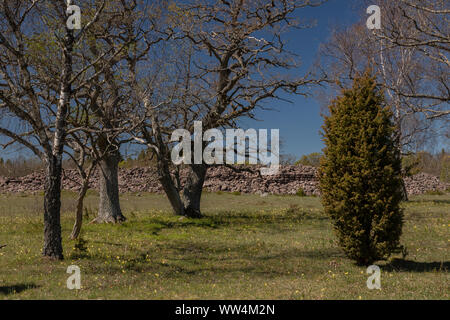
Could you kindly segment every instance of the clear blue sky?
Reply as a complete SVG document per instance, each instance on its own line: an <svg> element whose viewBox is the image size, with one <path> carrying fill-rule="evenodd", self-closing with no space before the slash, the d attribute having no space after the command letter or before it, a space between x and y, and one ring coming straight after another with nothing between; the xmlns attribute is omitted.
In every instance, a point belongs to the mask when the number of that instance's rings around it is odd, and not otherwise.
<svg viewBox="0 0 450 320"><path fill-rule="evenodd" d="M314 152L320 152L323 146L319 132L323 121L320 115L320 103L313 98L305 98L293 95L288 98L294 103L276 102L269 105L275 111L261 111L256 114L259 121L246 120L241 122L242 126L247 127L270 129L280 129L280 136L283 142L281 149L282 153L292 154L298 158L302 155ZM297 17L317 20L316 26L311 29L295 30L287 35L289 48L301 56L304 68L309 68L316 58L319 45L329 38L332 28L336 26L344 26L354 24L366 12L357 12L354 7L355 3L353 0L330 0L325 4L319 7L299 10Z"/></svg>

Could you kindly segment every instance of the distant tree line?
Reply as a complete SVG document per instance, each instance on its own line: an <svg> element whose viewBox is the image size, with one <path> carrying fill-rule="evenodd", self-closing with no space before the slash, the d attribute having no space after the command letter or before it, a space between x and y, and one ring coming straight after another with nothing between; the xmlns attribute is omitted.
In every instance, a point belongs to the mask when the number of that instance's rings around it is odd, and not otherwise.
<svg viewBox="0 0 450 320"><path fill-rule="evenodd" d="M43 168L42 162L37 159L33 159L22 157L11 159L4 159L0 157L0 176L9 177L19 177L24 176L39 170L42 170Z"/></svg>
<svg viewBox="0 0 450 320"><path fill-rule="evenodd" d="M426 151L420 151L402 156L402 168L406 171L406 175L413 175L421 172L435 175L445 182L450 182L450 153L443 149L442 148L441 152L433 153ZM315 152L310 154L304 155L298 160L295 163L295 165L301 165L319 167L320 165L320 160L323 156L323 153Z"/></svg>

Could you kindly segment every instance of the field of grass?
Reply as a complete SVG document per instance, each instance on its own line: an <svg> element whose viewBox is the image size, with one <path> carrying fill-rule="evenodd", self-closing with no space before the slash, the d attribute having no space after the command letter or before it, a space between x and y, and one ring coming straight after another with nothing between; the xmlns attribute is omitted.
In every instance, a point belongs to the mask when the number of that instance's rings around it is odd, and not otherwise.
<svg viewBox="0 0 450 320"><path fill-rule="evenodd" d="M366 285L367 277L366 268L356 266L345 257L337 245L329 219L323 214L319 197L237 195L205 193L203 200L204 219L187 219L173 216L163 195L148 194L126 194L121 197L124 214L129 219L121 225L83 225L82 238L86 241L85 250L76 249L74 241L67 240L74 220L75 194L64 191L62 221L65 261L50 261L41 256L43 227L42 218L42 196L22 195L0 195L0 244L8 245L0 251L0 299L449 299L450 233L450 195L414 197L405 205L405 221L402 241L409 253L404 260L401 255L393 257L390 261L377 263L381 268L381 290L369 290ZM82 290L70 290L66 288L67 267L74 264L81 268ZM96 193L90 193L87 199L86 223L94 217L97 199Z"/></svg>

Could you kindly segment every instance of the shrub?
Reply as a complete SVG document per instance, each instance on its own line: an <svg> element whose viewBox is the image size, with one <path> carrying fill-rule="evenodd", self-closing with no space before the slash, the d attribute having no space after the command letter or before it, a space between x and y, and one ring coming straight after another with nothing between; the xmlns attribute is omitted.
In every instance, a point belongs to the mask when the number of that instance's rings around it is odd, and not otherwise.
<svg viewBox="0 0 450 320"><path fill-rule="evenodd" d="M297 192L296 191L296 195L300 197L304 197L307 196L307 195L302 188L299 188Z"/></svg>
<svg viewBox="0 0 450 320"><path fill-rule="evenodd" d="M231 193L233 194L231 195L237 195L235 196L240 195L241 195L241 192L237 191L235 191Z"/></svg>
<svg viewBox="0 0 450 320"><path fill-rule="evenodd" d="M388 109L381 107L385 104L382 93L377 90L374 78L368 72L363 76L356 79L351 89L343 90L341 96L335 99L329 107L330 115L325 117L323 132L325 145L324 154L319 171L319 176L324 210L332 219L339 243L348 257L354 260L360 265L368 265L377 260L387 259L392 253L398 251L403 221L403 215L400 204L402 198L401 187L401 161L393 138L395 129L391 121L392 114Z"/></svg>

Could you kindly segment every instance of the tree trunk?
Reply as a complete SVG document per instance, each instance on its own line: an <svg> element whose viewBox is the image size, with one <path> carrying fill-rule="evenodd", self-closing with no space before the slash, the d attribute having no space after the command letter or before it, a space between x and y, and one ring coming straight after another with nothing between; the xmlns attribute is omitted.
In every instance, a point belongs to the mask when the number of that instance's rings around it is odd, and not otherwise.
<svg viewBox="0 0 450 320"><path fill-rule="evenodd" d="M401 164L402 179L401 184L401 190L402 200L404 201L408 201L408 195L404 179L405 175L406 177L406 173L403 169L402 154L402 124L400 114L400 110L397 106L395 113L395 124L397 129L395 139L396 144L397 148L397 155Z"/></svg>
<svg viewBox="0 0 450 320"><path fill-rule="evenodd" d="M99 190L100 194L100 198L98 216L94 221L98 223L116 223L125 221L126 219L123 215L120 206L118 176L118 165L120 157L119 151L111 151L99 162L100 172L100 186Z"/></svg>
<svg viewBox="0 0 450 320"><path fill-rule="evenodd" d="M194 218L198 218L202 216L200 208L202 191L205 178L207 171L207 166L204 164L193 164L189 166L189 175L185 185L183 189L182 201L184 206L184 215L188 217Z"/></svg>
<svg viewBox="0 0 450 320"><path fill-rule="evenodd" d="M167 165L162 161L158 161L158 178L168 198L173 210L176 215L184 216L192 218L198 218L202 217L200 208L202 191L207 170L207 166L205 164L197 165L191 165L190 168L189 176L183 189L182 195L180 195L180 186L177 187Z"/></svg>
<svg viewBox="0 0 450 320"><path fill-rule="evenodd" d="M78 238L80 234L82 225L83 213L83 209L84 199L88 189L87 184L86 185L82 187L79 193L77 201L76 216L75 222L72 231L70 238L70 239L74 240Z"/></svg>
<svg viewBox="0 0 450 320"><path fill-rule="evenodd" d="M171 160L171 156L167 148L167 146L163 141L160 127L157 118L153 112L152 116L153 130L159 149L157 155L158 177L169 200L175 214L192 218L197 218L201 217L200 204L201 197L205 176L206 176L207 168L206 164L195 165L195 164L189 166L190 170L188 179L184 187L182 196L180 194L181 186L178 178L175 182L171 174L169 164ZM148 135L144 130L144 136ZM144 103L148 106L148 101ZM152 140L147 138L147 141Z"/></svg>
<svg viewBox="0 0 450 320"><path fill-rule="evenodd" d="M53 154L47 162L47 174L45 186L44 201L44 240L43 255L50 258L62 260L63 258L63 252L61 234L60 214L61 202L61 186L62 164L61 156L54 156Z"/></svg>
<svg viewBox="0 0 450 320"><path fill-rule="evenodd" d="M184 208L183 203L180 196L179 191L174 182L170 173L170 170L167 164L164 160L158 159L157 163L158 169L158 178L165 192L172 207L174 214L182 216L184 215Z"/></svg>
<svg viewBox="0 0 450 320"><path fill-rule="evenodd" d="M83 209L84 199L86 195L89 188L89 183L96 164L92 163L88 170L88 174L84 174L82 164L79 169L82 180L82 184L79 192L77 201L76 218L71 234L70 239L74 240L78 238L80 234L82 225L83 213Z"/></svg>
<svg viewBox="0 0 450 320"><path fill-rule="evenodd" d="M404 179L402 179L402 199L403 201L407 201L409 200L407 191Z"/></svg>

